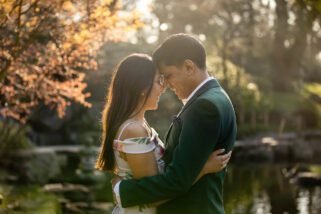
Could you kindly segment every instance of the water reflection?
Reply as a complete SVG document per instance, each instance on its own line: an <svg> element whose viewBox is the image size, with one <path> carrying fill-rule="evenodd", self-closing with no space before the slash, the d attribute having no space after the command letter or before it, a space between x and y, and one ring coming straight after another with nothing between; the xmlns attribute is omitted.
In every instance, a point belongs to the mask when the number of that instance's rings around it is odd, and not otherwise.
<svg viewBox="0 0 321 214"><path fill-rule="evenodd" d="M297 203L297 209L299 214L304 214L308 213L315 214L319 214L321 211L321 188L319 187L320 188L309 189L311 190L304 189L300 190L298 194Z"/></svg>
<svg viewBox="0 0 321 214"><path fill-rule="evenodd" d="M305 188L290 183L291 177L285 178L282 173L282 169L289 166L275 165L261 165L248 165L244 166L234 165L229 166L228 173L225 182L224 195L226 214L321 214L321 187ZM43 187L38 186L32 187L21 185L12 186L0 184L0 195L4 196L3 205L0 204L0 213L7 210L12 212L7 213L70 213L65 210L59 211L61 207L58 197L43 191ZM111 196L107 197L106 193L111 192L109 179L100 180L100 184L95 189L95 197L97 201L103 201L110 200ZM110 213L111 203L106 203L107 206L97 209L83 209L77 213ZM77 202L80 195L77 193L64 195L70 201L76 201L70 196L76 196ZM321 165L316 170L321 173Z"/></svg>
<svg viewBox="0 0 321 214"><path fill-rule="evenodd" d="M321 187L304 188L289 182L289 178L285 178L282 174L282 169L286 166L282 165L255 165L239 166L233 165L229 167L224 189L225 193L224 198L225 202L226 214L290 214L294 213L303 214L317 214L321 213Z"/></svg>
<svg viewBox="0 0 321 214"><path fill-rule="evenodd" d="M309 213L309 208L308 210L309 204L309 197L310 199L309 195L310 195L308 190L301 190L298 195L297 202L297 207L299 214L305 214Z"/></svg>

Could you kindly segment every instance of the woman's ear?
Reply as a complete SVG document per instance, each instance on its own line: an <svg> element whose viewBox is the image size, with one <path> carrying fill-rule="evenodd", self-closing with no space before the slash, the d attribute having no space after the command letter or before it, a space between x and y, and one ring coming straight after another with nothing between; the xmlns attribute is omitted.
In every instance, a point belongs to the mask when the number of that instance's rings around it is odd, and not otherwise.
<svg viewBox="0 0 321 214"><path fill-rule="evenodd" d="M195 71L196 67L195 63L191 60L188 59L184 61L184 68L186 69L184 69L188 75L193 75Z"/></svg>

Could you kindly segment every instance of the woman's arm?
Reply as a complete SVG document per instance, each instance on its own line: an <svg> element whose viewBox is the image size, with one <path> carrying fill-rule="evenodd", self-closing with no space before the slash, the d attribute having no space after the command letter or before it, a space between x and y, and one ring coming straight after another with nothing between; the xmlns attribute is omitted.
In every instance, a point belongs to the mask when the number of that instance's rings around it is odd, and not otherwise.
<svg viewBox="0 0 321 214"><path fill-rule="evenodd" d="M142 151L142 153L124 153L124 155L129 165L129 166L133 173L133 177L137 179L140 178L147 176L152 176L158 174L158 169L156 160L153 151L150 151L146 152ZM144 126L144 125L138 122L137 123L133 123L127 126L124 130L120 138L122 140L128 139L131 138L136 138L149 137L148 131L147 130Z"/></svg>
<svg viewBox="0 0 321 214"><path fill-rule="evenodd" d="M150 151L151 152L137 154L125 153L125 156L127 160L129 166L133 173L133 178L137 179L148 176L152 176L158 174L158 168L157 163L154 152ZM141 126L136 124L137 125L131 126L129 127L124 130L123 139L129 138L144 137L148 137L148 133L147 133L146 129ZM150 205L157 206L169 200L164 200L162 201L154 203Z"/></svg>
<svg viewBox="0 0 321 214"><path fill-rule="evenodd" d="M157 164L154 153L152 150L151 152L138 154L130 154L126 153L126 155L129 166L131 169L133 173L133 177L136 179L138 179L147 176L152 176L158 174L158 169Z"/></svg>

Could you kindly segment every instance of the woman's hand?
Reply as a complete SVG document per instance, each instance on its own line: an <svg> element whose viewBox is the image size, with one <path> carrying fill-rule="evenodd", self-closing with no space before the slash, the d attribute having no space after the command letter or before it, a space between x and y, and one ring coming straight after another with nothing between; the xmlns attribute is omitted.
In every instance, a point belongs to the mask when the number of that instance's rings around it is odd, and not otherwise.
<svg viewBox="0 0 321 214"><path fill-rule="evenodd" d="M114 203L117 204L118 204L117 198L115 193L114 190L115 185L123 179L117 175L113 175L115 176L110 180L112 188L113 198Z"/></svg>
<svg viewBox="0 0 321 214"><path fill-rule="evenodd" d="M220 171L225 168L230 159L232 151L224 155L223 154L225 150L226 149L220 149L215 151L210 155L202 170L202 174L204 175L210 173L215 173Z"/></svg>

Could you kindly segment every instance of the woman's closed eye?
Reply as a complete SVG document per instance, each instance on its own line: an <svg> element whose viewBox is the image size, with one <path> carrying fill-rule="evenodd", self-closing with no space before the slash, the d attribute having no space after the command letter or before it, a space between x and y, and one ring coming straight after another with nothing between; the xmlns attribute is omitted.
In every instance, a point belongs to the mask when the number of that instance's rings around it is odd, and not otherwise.
<svg viewBox="0 0 321 214"><path fill-rule="evenodd" d="M165 84L165 79L163 74L162 73L159 77L159 84L162 86L166 85Z"/></svg>
<svg viewBox="0 0 321 214"><path fill-rule="evenodd" d="M157 78L156 79L154 82L159 84L161 86L165 86L165 80L163 75L161 75Z"/></svg>

